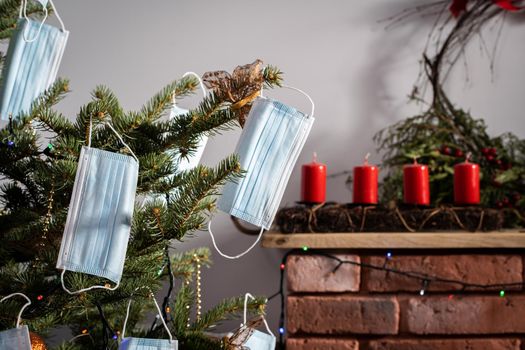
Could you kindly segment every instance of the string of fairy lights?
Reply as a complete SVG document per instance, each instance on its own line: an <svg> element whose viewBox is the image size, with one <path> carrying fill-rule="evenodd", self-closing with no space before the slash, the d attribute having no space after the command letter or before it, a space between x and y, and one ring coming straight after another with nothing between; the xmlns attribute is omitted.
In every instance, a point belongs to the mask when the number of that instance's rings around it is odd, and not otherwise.
<svg viewBox="0 0 525 350"><path fill-rule="evenodd" d="M441 283L454 285L462 287L455 293L461 293L470 290L496 291L499 296L505 298L507 290L517 287L525 287L525 282L483 284L467 282L460 280L445 278L414 271L407 271L388 266L388 262L395 258L393 254L390 250L385 253L385 260L383 265L379 265L342 259L335 255L323 250L317 250L304 246L303 248L290 250L283 256L280 266L280 283L278 292L269 297L268 301L276 298L280 298L279 335L279 345L280 349L284 349L284 337L286 332L285 323L285 294L284 284L287 259L291 255L312 255L321 256L333 260L337 262L331 272L334 273L345 264L356 266L366 269L378 270L421 281L421 288L419 291L419 296L424 296L431 283ZM450 293L448 299L454 300L454 294Z"/></svg>
<svg viewBox="0 0 525 350"><path fill-rule="evenodd" d="M453 293L449 294L449 300L453 300L455 295L470 290L495 292L500 297L505 298L508 290L518 287L525 287L525 282L502 283L484 284L468 282L461 280L446 278L432 275L415 271L403 270L389 266L389 262L396 258L391 251L387 251L384 255L385 259L383 265L378 265L350 260L343 259L336 255L328 253L326 250L316 250L305 246L300 249L294 249L285 253L279 266L280 274L280 281L278 291L268 298L268 302L279 297L280 303L280 311L278 328L279 338L279 348L284 349L285 336L286 332L285 319L285 300L286 296L285 285L285 276L287 260L290 255L317 256L321 256L332 260L336 262L331 273L335 273L345 264L356 266L362 268L382 271L421 281L421 288L418 293L421 296L425 296L429 286L433 283L440 283L461 286ZM120 332L113 329L105 317L101 304L96 301L94 303L98 311L101 322L103 326L102 334L103 338L103 349L107 349L111 340L117 341L120 334ZM175 279L171 265L171 259L169 253L169 248L165 250L165 261L162 268L159 271L161 275L166 267L170 276L168 292L164 300L163 310L167 315L167 322L173 321L169 319L170 311L170 297L174 288ZM73 341L80 337L86 336L90 336L90 329L86 328L82 328L80 333L69 341ZM197 310L197 317L200 318L200 307L201 303L199 294ZM157 324L157 319L156 317L149 331L155 331ZM200 265L199 256L195 256L193 262ZM38 295L37 300L42 301L45 297L42 295ZM200 295L200 284L197 280L199 291ZM186 278L186 283L190 281ZM198 276L200 280L200 272Z"/></svg>

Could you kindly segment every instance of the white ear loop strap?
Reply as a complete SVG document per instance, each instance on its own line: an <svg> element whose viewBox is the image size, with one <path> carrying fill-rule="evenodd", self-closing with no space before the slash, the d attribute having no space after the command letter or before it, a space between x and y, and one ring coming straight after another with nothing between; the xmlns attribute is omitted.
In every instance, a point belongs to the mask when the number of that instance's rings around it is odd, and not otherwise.
<svg viewBox="0 0 525 350"><path fill-rule="evenodd" d="M38 37L40 33L44 23L46 20L48 16L48 12L47 7L43 5L44 17L40 24L40 25L37 32L33 38L29 39L27 37L27 32L28 26L24 29L23 33L23 37L24 41L30 43L30 42L34 42ZM24 17L26 21L29 26L30 20L27 15L27 1L29 0L22 0L21 3L20 13L20 17Z"/></svg>
<svg viewBox="0 0 525 350"><path fill-rule="evenodd" d="M131 149L123 140L121 136L113 127L110 123L106 122L105 124L112 130L124 146L129 150L131 154L137 162L137 163L139 162L137 157L133 151Z"/></svg>
<svg viewBox="0 0 525 350"><path fill-rule="evenodd" d="M245 295L244 302L243 319L243 325L246 325L247 319L247 308L248 300L249 298L253 300L256 299L250 293L246 293Z"/></svg>
<svg viewBox="0 0 525 350"><path fill-rule="evenodd" d="M65 26L55 6L53 2L53 0L49 0L49 2L51 5L54 11L54 13L58 20L61 26L61 30L64 32L66 31Z"/></svg>
<svg viewBox="0 0 525 350"><path fill-rule="evenodd" d="M121 136L113 127L109 122L104 122L105 126L106 125L110 128L120 141L129 151L133 157L137 162L138 164L138 158L129 146L126 144ZM88 147L91 147L92 131L92 118L90 114L89 125L89 132L88 143Z"/></svg>
<svg viewBox="0 0 525 350"><path fill-rule="evenodd" d="M205 96L207 95L207 90L201 78L197 73L190 71L183 74L183 77L185 77L189 75L194 75L192 76L196 77L199 82L200 87L204 97Z"/></svg>
<svg viewBox="0 0 525 350"><path fill-rule="evenodd" d="M195 77L198 81L202 92L204 97L207 95L207 90L201 78L197 73L189 71L189 72L184 73L182 77L184 78L185 77L191 75ZM173 96L172 102L175 106L176 104L176 96L174 93Z"/></svg>
<svg viewBox="0 0 525 350"><path fill-rule="evenodd" d="M16 324L16 328L18 328L20 327L21 319L22 314L26 307L27 308L31 303L31 301L25 294L21 293L13 293L11 294L6 296L0 300L0 303L16 295L24 297L27 301L27 302L21 309L18 315Z"/></svg>
<svg viewBox="0 0 525 350"><path fill-rule="evenodd" d="M222 257L233 260L241 257L245 255L253 249L257 244L260 240L263 234L265 228L261 228L260 232L256 240L248 249L241 253L237 255L233 256L228 255L222 252L218 247L216 243L214 235L211 229L211 219L208 223L208 231L210 235L212 242L213 245L216 250Z"/></svg>
<svg viewBox="0 0 525 350"><path fill-rule="evenodd" d="M311 112L309 116L312 117L314 116L315 108L315 104L313 100L305 91L301 90L301 89L286 85L282 85L281 87L293 90L298 92L302 94L308 99L311 104ZM263 93L263 89L264 85L263 86L261 89L260 96L263 97L264 97Z"/></svg>
<svg viewBox="0 0 525 350"><path fill-rule="evenodd" d="M97 289L103 289L112 291L116 290L119 286L120 282L119 282L113 287L108 287L100 285L96 285L76 291L70 291L70 290L66 288L64 281L64 277L66 270L62 270L61 277L61 283L63 288L68 294L73 295L92 290Z"/></svg>
<svg viewBox="0 0 525 350"><path fill-rule="evenodd" d="M43 5L44 17L41 22L38 30L36 34L32 39L28 39L26 34L27 26L24 30L23 34L23 38L25 42L34 42L38 37L45 22L48 17L48 13L47 6ZM19 14L20 18L24 17L28 25L30 20L27 14L27 4L28 0L22 0L20 9ZM56 16L60 23L62 32L66 32L65 26L52 0L49 0L49 4L50 3Z"/></svg>
<svg viewBox="0 0 525 350"><path fill-rule="evenodd" d="M126 316L124 321L121 338L123 339L125 336L125 332L127 323L129 316L131 303L132 301L132 297L135 292L140 289L145 288L151 293L151 297L153 300L158 312L160 318L169 336L169 338L170 344L173 340L173 337L162 315L161 309L160 308L150 288L146 286L142 286L135 289L134 293L130 296L130 299L127 306Z"/></svg>
<svg viewBox="0 0 525 350"><path fill-rule="evenodd" d="M243 323L244 326L246 326L247 322L247 313L248 299L255 300L255 298L250 293L246 293L245 295L244 304ZM266 328L269 334L275 337L275 336L271 330L264 316L262 314L261 316L262 318Z"/></svg>

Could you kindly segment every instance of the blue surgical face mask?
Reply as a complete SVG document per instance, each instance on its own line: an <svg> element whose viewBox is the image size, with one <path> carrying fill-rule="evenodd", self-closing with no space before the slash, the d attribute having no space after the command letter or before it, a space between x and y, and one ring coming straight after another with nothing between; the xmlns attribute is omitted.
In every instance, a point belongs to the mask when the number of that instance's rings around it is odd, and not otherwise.
<svg viewBox="0 0 525 350"><path fill-rule="evenodd" d="M129 337L124 339L119 346L119 350L178 350L178 342L174 340L170 344L170 341L165 339L159 339L137 338Z"/></svg>
<svg viewBox="0 0 525 350"><path fill-rule="evenodd" d="M173 168L180 172L190 170L196 167L199 163L209 138L205 135L200 135L197 148L193 153L184 158L180 158L177 154L174 158L173 163ZM166 195L157 195L145 194L137 196L137 202L141 205L145 204L149 200L157 200L166 204ZM173 104L169 114L169 120L173 120L177 117L188 113L189 111L180 107L177 105L175 95L172 102ZM203 96L207 96L207 91L200 76L193 72L188 72L183 75L183 77L190 75L195 76L198 80ZM177 153L172 150L168 150L167 153L172 154ZM176 193L175 189L172 193Z"/></svg>
<svg viewBox="0 0 525 350"><path fill-rule="evenodd" d="M60 18L52 1L49 2L61 24L61 29L44 23L47 16L47 1L41 0L46 17L40 22L29 19L26 15L27 0L23 0L20 12L20 18L17 23L16 28L10 40L5 64L2 73L2 80L0 88L0 120L6 120L11 113L15 118L22 112L30 112L31 105L36 98L48 88L55 80L69 34Z"/></svg>
<svg viewBox="0 0 525 350"><path fill-rule="evenodd" d="M178 341L174 339L163 317L159 306L154 296L149 287L140 287L135 289L135 293L139 289L144 288L148 289L158 312L158 314L167 332L169 339L153 339L145 338L125 337L126 327L129 316L132 299L129 300L125 319L122 332L122 340L119 346L119 350L178 350Z"/></svg>
<svg viewBox="0 0 525 350"><path fill-rule="evenodd" d="M276 337L270 334L264 333L255 329L252 334L244 344L244 348L245 347L251 350L274 350L276 346Z"/></svg>
<svg viewBox="0 0 525 350"><path fill-rule="evenodd" d="M288 181L299 154L303 147L314 121L313 115L314 105L310 97L301 90L289 87L302 93L309 98L312 105L312 111L310 116L303 113L294 108L272 99L261 97L257 98L252 106L235 151L239 157L241 168L245 173L241 179L226 183L218 200L217 205L218 209L231 215L261 228L257 241L245 252L236 256L227 256L218 250L211 228L211 220L208 227L214 246L223 257L232 259L240 257L253 248L260 238L264 229L269 229L277 211Z"/></svg>
<svg viewBox="0 0 525 350"><path fill-rule="evenodd" d="M197 149L192 154L185 158L182 158L174 164L178 171L185 171L190 170L197 166L199 163L207 143L208 139L207 135L202 135L199 137L199 141ZM176 101L174 97L173 102L173 106L170 112L169 119L171 120L181 115L188 113L189 111L180 107L176 105ZM183 75L183 77L190 75L195 76L199 81L200 86L204 96L206 96L207 92L201 79L200 76L193 72L188 72Z"/></svg>
<svg viewBox="0 0 525 350"><path fill-rule="evenodd" d="M5 350L31 350L31 346L28 327L25 325L20 327L21 316L25 308L31 304L30 299L25 295L21 293L14 293L7 296L0 300L0 303L16 295L24 297L28 301L21 309L19 313L16 325L16 328L11 329L0 332L0 349Z"/></svg>
<svg viewBox="0 0 525 350"><path fill-rule="evenodd" d="M64 269L61 276L63 289L70 294L74 294L97 288L113 290L117 288L121 278L125 259L131 224L138 176L138 159L110 124L106 124L129 150L133 157L122 154L110 152L90 147L91 139L91 125L88 147L82 147L72 194L57 264L57 269ZM69 291L65 286L63 277L66 270L94 275L109 279L117 284L113 289L105 286L94 286L74 292Z"/></svg>
<svg viewBox="0 0 525 350"><path fill-rule="evenodd" d="M255 329L252 329L249 336L242 345L242 349L257 350L275 350L276 342L276 338L270 329L268 324L264 316L261 316L264 324L268 333L264 333ZM247 327L247 309L248 299L254 300L254 297L250 293L246 293L244 303L244 315L243 319L244 321L241 327Z"/></svg>

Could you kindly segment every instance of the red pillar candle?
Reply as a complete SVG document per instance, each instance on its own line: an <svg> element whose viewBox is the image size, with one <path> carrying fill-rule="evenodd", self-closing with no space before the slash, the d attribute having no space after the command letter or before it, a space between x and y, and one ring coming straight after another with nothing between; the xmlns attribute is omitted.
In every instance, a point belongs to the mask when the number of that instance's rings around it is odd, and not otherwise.
<svg viewBox="0 0 525 350"><path fill-rule="evenodd" d="M403 166L403 170L404 203L408 204L425 205L430 205L430 197L429 178L428 167L425 165L419 164L415 158L414 163Z"/></svg>
<svg viewBox="0 0 525 350"><path fill-rule="evenodd" d="M321 203L325 202L326 196L326 165L318 162L316 153L313 153L313 162L302 165L301 192L301 201L308 203Z"/></svg>
<svg viewBox="0 0 525 350"><path fill-rule="evenodd" d="M455 204L465 204L476 205L480 203L480 172L479 165L474 163L469 163L470 154L468 154L464 163L456 164L454 167L454 200Z"/></svg>
<svg viewBox="0 0 525 350"><path fill-rule="evenodd" d="M369 165L368 160L369 154L367 154L363 165L354 167L353 172L353 203L360 204L377 204L378 200L378 167L374 165Z"/></svg>

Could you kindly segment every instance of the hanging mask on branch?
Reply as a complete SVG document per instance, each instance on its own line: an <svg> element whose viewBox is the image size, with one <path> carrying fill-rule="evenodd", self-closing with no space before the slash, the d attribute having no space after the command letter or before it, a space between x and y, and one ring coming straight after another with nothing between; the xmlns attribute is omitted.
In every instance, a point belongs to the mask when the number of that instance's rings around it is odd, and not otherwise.
<svg viewBox="0 0 525 350"><path fill-rule="evenodd" d="M110 124L105 123L115 134L123 145L128 149L132 156L105 151L91 147L92 124L90 118L88 147L82 147L60 250L56 267L63 270L61 274L61 279L64 290L70 294L75 294L94 289L103 289L114 290L118 287L122 274L130 231L138 176L138 159L122 138ZM93 286L73 292L66 288L64 282L64 275L66 270L94 275L106 278L116 283L116 287L102 286Z"/></svg>
<svg viewBox="0 0 525 350"><path fill-rule="evenodd" d="M203 75L203 80L205 84L220 100L230 102L231 104L231 110L235 112L239 123L243 129L246 119L251 107L250 103L259 95L263 86L264 80L262 72L262 61L258 59L251 64L236 67L232 74L225 71L220 71L208 72Z"/></svg>
<svg viewBox="0 0 525 350"><path fill-rule="evenodd" d="M220 255L229 259L236 259L246 254L258 243L264 230L270 228L280 203L293 168L312 127L315 106L313 100L303 91L293 87L282 86L302 93L310 100L312 107L310 115L304 114L296 109L273 99L262 97L257 98L251 108L248 119L237 144L235 152L239 157L241 169L245 171L245 176L239 180L226 183L218 200L217 205L218 209L231 215L261 228L258 238L248 250L235 256L229 256L221 252L216 245L214 236L211 229L211 220L208 224L208 230L211 236L213 245Z"/></svg>
<svg viewBox="0 0 525 350"><path fill-rule="evenodd" d="M14 32L10 40L5 65L2 71L2 80L0 90L0 119L5 120L10 113L17 118L21 112L30 112L31 105L36 98L48 88L55 80L69 35L54 5L52 0L39 0L43 7L44 19L40 22L31 19L26 15L27 0L22 0L19 19ZM47 1L51 4L54 12L61 25L61 29L44 23L48 16Z"/></svg>
<svg viewBox="0 0 525 350"><path fill-rule="evenodd" d="M246 293L244 304L244 315L243 324L233 334L233 335L225 339L226 350L274 350L276 346L276 337L271 331L266 320L262 315L254 319L247 322L247 306L248 298L253 300L254 298L250 293ZM268 333L261 332L256 329L260 324L264 324Z"/></svg>
<svg viewBox="0 0 525 350"><path fill-rule="evenodd" d="M0 303L16 295L24 297L28 301L21 309L18 315L16 324L16 328L11 329L0 332L0 349L5 350L31 350L31 345L29 331L27 325L20 326L21 320L21 316L25 308L31 304L30 300L25 294L19 293L13 293L1 299Z"/></svg>
<svg viewBox="0 0 525 350"><path fill-rule="evenodd" d="M119 346L119 350L178 350L178 341L174 339L164 319L160 308L150 288L147 287L140 287L134 290L136 291L142 288L147 288L150 292L150 296L153 300L163 325L167 332L169 339L153 339L143 338L125 337L126 326L129 316L131 303L132 301L131 296L128 304L122 332L122 340Z"/></svg>
<svg viewBox="0 0 525 350"><path fill-rule="evenodd" d="M202 156L208 140L208 136L204 135L201 135L199 141L198 146L195 152L191 155L181 159L177 162L176 166L179 171L186 171L192 169L198 165ZM188 113L189 111L185 109L181 108L176 105L176 99L174 95L173 102L173 106L170 112L169 119L171 120L180 115ZM194 76L198 79L204 98L207 94L207 92L202 80L201 80L200 76L193 72L188 72L183 75L183 77L190 75Z"/></svg>

